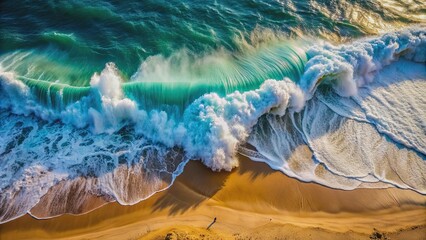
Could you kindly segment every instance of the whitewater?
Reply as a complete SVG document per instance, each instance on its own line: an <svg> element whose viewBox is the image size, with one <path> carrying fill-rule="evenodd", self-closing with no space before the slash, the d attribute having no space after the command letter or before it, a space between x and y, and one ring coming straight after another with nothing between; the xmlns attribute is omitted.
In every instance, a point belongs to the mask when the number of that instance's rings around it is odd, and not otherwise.
<svg viewBox="0 0 426 240"><path fill-rule="evenodd" d="M32 52L18 51L0 56L0 208L0 223L7 222L28 212L51 187L61 182L82 179L84 190L78 193L105 196L124 205L135 204L171 186L176 177L182 173L187 161L200 161L214 171L230 171L238 166L238 154L263 162L287 175L306 182L314 182L337 189L374 188L398 187L426 194L426 99L423 92L426 87L426 28L419 26L359 39L343 44L333 44L326 41L300 40L277 41L235 56L224 50L194 58L182 52L170 57L154 56L143 61L136 72L127 81L118 67L112 62L107 63L102 71L92 75L89 86L80 86L18 74L23 63L34 60ZM63 214L64 210L57 210L52 216ZM62 209L59 205L45 206Z"/></svg>

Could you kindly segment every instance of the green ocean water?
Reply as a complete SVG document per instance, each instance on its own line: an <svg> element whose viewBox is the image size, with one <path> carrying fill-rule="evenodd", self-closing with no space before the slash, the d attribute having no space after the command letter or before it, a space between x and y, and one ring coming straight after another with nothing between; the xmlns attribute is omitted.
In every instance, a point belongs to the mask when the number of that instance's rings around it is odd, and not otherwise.
<svg viewBox="0 0 426 240"><path fill-rule="evenodd" d="M198 58L208 55L220 55L222 50L231 58L246 58L250 47L254 47L284 38L320 38L339 42L386 30L388 26L420 22L425 15L425 10L414 0L407 12L398 12L397 7L405 3L397 1L383 4L379 1L251 1L80 1L2 1L0 13L0 53L3 57L13 52L20 52L11 67L23 76L48 81L55 81L75 86L88 86L90 79L94 72L100 72L107 62L114 62L126 81L136 73L143 62L157 55L169 60L178 69L186 60L191 64ZM208 78L208 69L201 78ZM271 77L278 77L285 74L272 74ZM149 81L159 81L153 78Z"/></svg>
<svg viewBox="0 0 426 240"><path fill-rule="evenodd" d="M323 39L334 42L340 42L382 31L388 27L420 22L425 14L421 6L409 8L408 12L402 13L394 10L403 3L398 2L382 4L376 1L250 1L39 1L2 1L0 19L0 58L4 71L12 71L18 74L22 81L29 85L43 104L51 104L53 108L61 108L88 94L90 81L95 72L101 72L107 62L114 62L124 82L133 82L123 87L126 95L135 100L144 108L155 108L161 105L177 105L182 108L204 93L215 92L223 95L238 90L243 91L255 89L266 79L281 79L286 76L296 82L301 75L308 57L303 50L316 40ZM58 91L65 92L58 101ZM52 85L46 82L54 82L59 84Z"/></svg>
<svg viewBox="0 0 426 240"><path fill-rule="evenodd" d="M238 167L240 154L302 181L313 182L337 189L376 188L398 187L426 194L426 136L424 124L426 103L423 91L426 87L426 2L419 0L326 0L156 1L36 1L4 0L0 5L0 225L26 214L58 183L64 183L56 199L66 198L71 193L80 199L87 199L95 194L125 205L135 204L171 186L189 161L197 160L214 171L229 171ZM55 201L44 206L48 215L34 217L46 218L68 213L81 214L81 202ZM75 191L75 185L65 185L76 180L81 191Z"/></svg>

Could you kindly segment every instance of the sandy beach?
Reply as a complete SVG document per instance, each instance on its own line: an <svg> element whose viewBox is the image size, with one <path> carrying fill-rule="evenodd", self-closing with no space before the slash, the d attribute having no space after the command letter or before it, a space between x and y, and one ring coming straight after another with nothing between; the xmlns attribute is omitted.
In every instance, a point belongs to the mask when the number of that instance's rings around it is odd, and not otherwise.
<svg viewBox="0 0 426 240"><path fill-rule="evenodd" d="M0 240L73 239L131 240L160 239L261 240L265 239L426 240L426 0L408 0L329 1L321 0L161 1L112 1L108 0L31 1L2 0L0 6Z"/></svg>
<svg viewBox="0 0 426 240"><path fill-rule="evenodd" d="M265 164L256 162L240 157L240 167L230 172L214 173L196 160L188 164L184 172L168 190L156 194L152 197L133 206L122 206L117 203L111 203L98 207L105 203L102 199L96 198L84 201L86 205L98 208L84 215L66 215L44 220L39 220L27 215L0 226L0 236L2 240L13 239L187 239L372 239L423 239L426 235L426 197L413 191L394 188L384 189L359 189L351 191L336 190L312 183L304 183L286 176L280 172L272 170ZM216 216L216 221L207 231L207 228ZM88 210L86 206L82 211Z"/></svg>

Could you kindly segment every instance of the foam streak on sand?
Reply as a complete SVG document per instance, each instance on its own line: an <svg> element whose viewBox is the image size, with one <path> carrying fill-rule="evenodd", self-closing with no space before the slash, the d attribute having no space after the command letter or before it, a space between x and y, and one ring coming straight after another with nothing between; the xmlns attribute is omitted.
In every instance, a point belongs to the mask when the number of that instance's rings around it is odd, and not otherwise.
<svg viewBox="0 0 426 240"><path fill-rule="evenodd" d="M269 168L266 164L254 162L240 157L240 167L231 172L214 173L200 163L192 161L186 165L185 170L177 179L171 188L133 206L123 206L113 203L81 216L66 215L41 221L27 215L14 221L0 225L0 235L4 240L13 239L53 238L58 239L115 239L125 237L131 239L163 239L168 235L183 238L204 239L247 239L251 238L266 239L282 238L299 239L368 239L375 231L386 235L392 239L421 239L425 230L424 205L425 197L412 191L393 188L385 189L358 189L351 191L337 190L310 183L304 183L286 176ZM61 188L60 186L44 196L41 203L35 207L34 212L41 215L45 209L44 204L55 199ZM66 196L57 197L63 201L73 199L73 192ZM211 223L216 216L217 222L207 232L206 227ZM92 201L86 201L86 205L94 205L98 200L92 197Z"/></svg>
<svg viewBox="0 0 426 240"><path fill-rule="evenodd" d="M252 54L247 63L240 59L217 80L205 88L197 82L197 94L202 93L190 103L177 106L159 102L151 106L163 105L152 111L142 102L129 93L129 83L125 83L117 67L109 62L102 72L92 76L89 87L78 87L27 78L14 73L13 57L3 59L0 80L1 109L0 120L5 127L0 130L1 179L0 220L6 222L28 212L51 187L61 181L82 177L95 179L88 188L94 193L107 196L124 204L134 204L171 185L189 159L200 159L203 164L216 171L233 169L239 165L236 156L238 151L252 159L265 162L273 168L304 181L313 181L330 187L342 189L395 187L411 189L426 194L425 100L422 96L426 77L426 34L424 28L413 28L339 46L324 44L312 47L304 52L292 47L277 47L279 54ZM256 63L263 64L273 61L284 80L267 80L268 71L256 70ZM213 92L210 85L224 82L235 84L232 92ZM172 88L157 88L162 96L174 95ZM249 71L259 71L250 78L244 77L248 66L254 67ZM298 80L286 78L297 76L302 65L306 68ZM257 80L248 90L244 80ZM142 182L143 186L137 191L132 190ZM139 71L134 80L145 74ZM235 75L239 81L231 81ZM127 175L140 177L123 177Z"/></svg>

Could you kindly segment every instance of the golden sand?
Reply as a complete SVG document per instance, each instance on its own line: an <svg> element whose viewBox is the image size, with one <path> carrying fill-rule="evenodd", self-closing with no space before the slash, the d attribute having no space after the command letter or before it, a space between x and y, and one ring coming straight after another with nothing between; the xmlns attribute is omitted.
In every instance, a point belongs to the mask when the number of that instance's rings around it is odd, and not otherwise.
<svg viewBox="0 0 426 240"><path fill-rule="evenodd" d="M306 183L290 178L279 172L270 169L266 164L254 162L240 157L240 167L231 172L214 173L199 162L193 161L186 166L184 172L168 190L156 194L147 200L132 206L122 206L116 203L111 203L83 215L65 215L51 219L39 220L27 215L0 226L0 239L32 239L49 238L62 239L234 239L370 239L426 239L426 197L413 191L394 188L384 189L358 189L350 191L336 190L312 183ZM103 204L103 200L93 198L92 202L86 199L85 204L96 206ZM207 230L215 217L217 221ZM42 213L40 204L35 210Z"/></svg>

